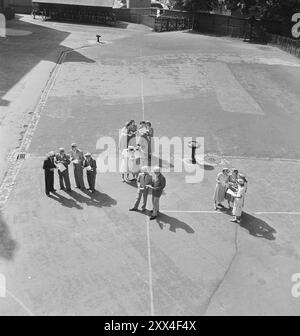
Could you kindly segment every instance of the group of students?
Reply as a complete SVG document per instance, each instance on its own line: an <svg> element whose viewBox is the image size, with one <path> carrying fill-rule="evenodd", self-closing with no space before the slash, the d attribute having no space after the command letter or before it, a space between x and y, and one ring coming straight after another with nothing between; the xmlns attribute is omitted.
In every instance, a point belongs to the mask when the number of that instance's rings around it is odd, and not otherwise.
<svg viewBox="0 0 300 336"><path fill-rule="evenodd" d="M54 172L57 171L59 178L60 188L69 192L72 192L69 174L69 166L71 163L73 164L76 187L77 188L84 190L86 189L84 184L83 171L85 168L86 172L87 179L89 186L88 190L90 190L93 194L95 191L95 184L96 180L97 168L96 160L93 159L91 153L84 154L77 146L74 142L71 146L71 150L69 155L65 153L64 148L60 148L56 155L54 151L49 152L46 157L44 161L43 166L45 178L45 191L47 196L50 196L50 192L51 193L57 192L54 188Z"/></svg>
<svg viewBox="0 0 300 336"><path fill-rule="evenodd" d="M216 182L217 182L214 195L214 209L216 210L223 207L223 201L227 200L229 209L232 209L232 213L233 217L231 221L234 222L240 222L243 210L245 199L245 195L247 191L248 182L244 174L239 173L238 169L233 169L223 168L221 172L217 175Z"/></svg>
<svg viewBox="0 0 300 336"><path fill-rule="evenodd" d="M154 149L154 144L153 139L154 131L151 122L147 121L141 121L138 127L133 119L125 124L120 133L119 149L121 157L120 171L122 175L122 181L125 182L129 180L129 175L131 174L133 179L136 179L143 166L147 166L151 164L151 156Z"/></svg>

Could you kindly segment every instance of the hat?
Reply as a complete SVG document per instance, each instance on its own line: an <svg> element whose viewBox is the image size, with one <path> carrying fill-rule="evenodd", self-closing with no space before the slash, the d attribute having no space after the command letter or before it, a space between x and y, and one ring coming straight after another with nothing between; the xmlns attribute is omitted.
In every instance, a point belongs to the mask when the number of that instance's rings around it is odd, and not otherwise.
<svg viewBox="0 0 300 336"><path fill-rule="evenodd" d="M48 154L49 157L55 156L55 155L54 151L50 151Z"/></svg>
<svg viewBox="0 0 300 336"><path fill-rule="evenodd" d="M72 143L71 146L72 147L77 147L77 144L76 143Z"/></svg>
<svg viewBox="0 0 300 336"><path fill-rule="evenodd" d="M59 148L59 152L61 152L65 150L64 148Z"/></svg>
<svg viewBox="0 0 300 336"><path fill-rule="evenodd" d="M156 168L155 166L153 170L154 172L155 173L159 173L160 171L160 167L156 166Z"/></svg>
<svg viewBox="0 0 300 336"><path fill-rule="evenodd" d="M134 146L128 146L128 150L134 150L135 149Z"/></svg>
<svg viewBox="0 0 300 336"><path fill-rule="evenodd" d="M147 166L143 166L142 168L141 166L141 172L143 173L148 172L148 167Z"/></svg>
<svg viewBox="0 0 300 336"><path fill-rule="evenodd" d="M87 158L87 156L91 156L91 153L87 152L85 155Z"/></svg>

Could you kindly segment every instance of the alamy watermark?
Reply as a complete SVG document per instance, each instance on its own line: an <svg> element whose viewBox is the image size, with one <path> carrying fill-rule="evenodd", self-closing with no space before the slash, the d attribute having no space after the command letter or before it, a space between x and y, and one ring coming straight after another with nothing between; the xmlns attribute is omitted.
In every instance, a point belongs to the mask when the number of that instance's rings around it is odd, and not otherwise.
<svg viewBox="0 0 300 336"><path fill-rule="evenodd" d="M292 17L292 22L296 22L296 23L292 28L291 32L293 37L297 39L300 37L300 13L295 13Z"/></svg>
<svg viewBox="0 0 300 336"><path fill-rule="evenodd" d="M6 20L5 16L1 13L0 14L0 37L4 37L5 39L6 35Z"/></svg>
<svg viewBox="0 0 300 336"><path fill-rule="evenodd" d="M150 143L143 137L134 137L131 144L130 140L128 145L134 145L139 144L141 152L147 163L148 153L151 153L151 167L160 166L163 173L164 172L185 173L185 179L186 183L199 183L203 181L204 175L204 170L201 166L204 162L204 137L198 137L194 138L190 137L186 137L182 138L178 137L169 138L164 136L165 137L153 137ZM103 173L109 172L113 173L120 172L120 165L122 161L122 150L127 147L127 143L124 147L120 145L121 139L121 135L119 139L119 143L118 145L113 137L103 137L99 138L96 144L96 150L101 151L96 160L99 171ZM191 159L192 148L191 147L192 142L197 144L196 154L197 164L192 164Z"/></svg>
<svg viewBox="0 0 300 336"><path fill-rule="evenodd" d="M291 293L294 298L300 298L300 273L296 273L292 275L291 280L294 284L292 287Z"/></svg>
<svg viewBox="0 0 300 336"><path fill-rule="evenodd" d="M6 279L4 275L0 273L0 298L5 298L6 296Z"/></svg>

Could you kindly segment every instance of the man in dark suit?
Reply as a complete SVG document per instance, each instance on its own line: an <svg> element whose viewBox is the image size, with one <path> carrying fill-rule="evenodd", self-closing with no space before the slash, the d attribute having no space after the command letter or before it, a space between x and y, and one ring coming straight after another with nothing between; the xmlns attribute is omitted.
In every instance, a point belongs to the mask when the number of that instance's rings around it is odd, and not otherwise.
<svg viewBox="0 0 300 336"><path fill-rule="evenodd" d="M48 153L47 157L44 161L43 166L45 177L45 191L47 196L50 196L50 192L56 192L56 190L54 188L54 171L56 168L55 162L54 161L55 157L55 153L52 151Z"/></svg>
<svg viewBox="0 0 300 336"><path fill-rule="evenodd" d="M71 191L71 187L70 183L68 166L70 163L70 158L65 152L64 148L60 148L59 151L59 152L56 156L56 164L60 164L61 165L61 169L58 168L59 179L60 185L60 189L66 189L67 191Z"/></svg>
<svg viewBox="0 0 300 336"><path fill-rule="evenodd" d="M97 167L96 160L93 159L90 152L85 154L85 159L83 163L83 167L86 168L87 179L88 181L89 186L88 190L91 190L93 194L95 191L95 184L97 171Z"/></svg>
<svg viewBox="0 0 300 336"><path fill-rule="evenodd" d="M73 143L71 146L72 149L71 150L70 157L71 155L71 160L74 166L74 175L76 184L76 188L83 189L85 189L83 177L83 165L84 157L83 152L79 149L78 148L76 143Z"/></svg>
<svg viewBox="0 0 300 336"><path fill-rule="evenodd" d="M149 220L153 220L157 218L159 211L159 204L160 198L166 185L166 179L161 173L160 167L154 167L154 176L152 180L152 185L148 187L153 190L152 191L152 198L153 208L152 215Z"/></svg>

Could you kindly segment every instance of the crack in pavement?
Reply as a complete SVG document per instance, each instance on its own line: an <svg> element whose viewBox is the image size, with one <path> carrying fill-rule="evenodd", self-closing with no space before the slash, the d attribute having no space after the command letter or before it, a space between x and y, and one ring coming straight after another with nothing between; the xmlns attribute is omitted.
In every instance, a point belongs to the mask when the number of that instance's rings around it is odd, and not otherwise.
<svg viewBox="0 0 300 336"><path fill-rule="evenodd" d="M209 298L204 311L203 315L207 315L206 314L210 306L213 299L216 295L221 286L224 282L227 276L230 271L232 266L239 251L238 246L238 229L239 225L237 224L235 228L235 237L234 242L235 250L234 254L231 259L227 268L222 278L219 282L218 284Z"/></svg>

